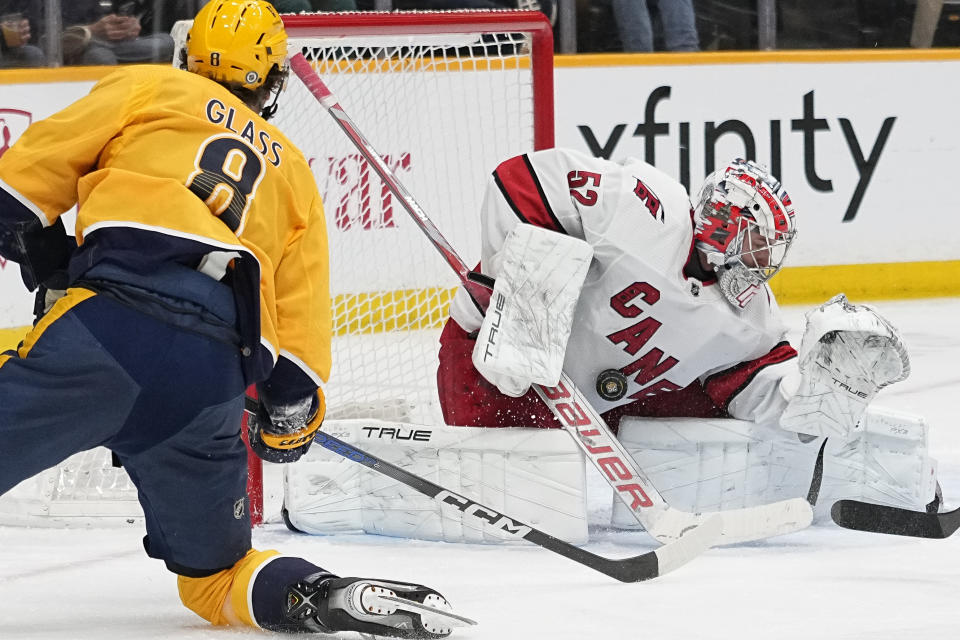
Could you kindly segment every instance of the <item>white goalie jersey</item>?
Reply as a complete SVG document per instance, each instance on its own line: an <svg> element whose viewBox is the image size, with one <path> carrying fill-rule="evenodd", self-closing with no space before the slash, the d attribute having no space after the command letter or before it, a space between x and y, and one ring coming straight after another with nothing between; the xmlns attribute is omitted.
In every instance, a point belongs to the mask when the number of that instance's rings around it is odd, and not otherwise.
<svg viewBox="0 0 960 640"><path fill-rule="evenodd" d="M777 415L786 402L779 392L779 379L795 365L795 350L785 342L785 331L774 296L766 285L743 310L732 307L711 280L699 281L686 268L692 257L694 233L690 200L683 186L657 168L636 159L622 165L566 149L553 149L512 158L495 169L483 202L481 271L496 278L499 252L510 229L523 222L584 239L595 252L578 302L564 362L564 369L600 413L637 401L654 402L699 380L715 406L735 417L757 421ZM468 333L480 327L483 317L462 289L451 304L451 317ZM611 370L619 371L618 384L603 384Z"/></svg>

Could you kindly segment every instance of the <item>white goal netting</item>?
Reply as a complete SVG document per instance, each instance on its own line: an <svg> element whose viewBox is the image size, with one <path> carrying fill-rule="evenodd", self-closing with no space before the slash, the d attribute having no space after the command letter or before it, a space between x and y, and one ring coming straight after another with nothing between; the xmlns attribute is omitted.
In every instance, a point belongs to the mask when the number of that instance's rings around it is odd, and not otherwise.
<svg viewBox="0 0 960 640"><path fill-rule="evenodd" d="M479 259L479 204L489 173L501 159L533 149L535 131L532 44L529 32L353 35L291 38L291 51L301 50L314 65L350 117L469 265ZM310 159L324 200L330 238L332 294L334 298L333 370L327 389L329 418L375 417L425 423L441 422L435 387L437 333L458 279L332 119L298 81L291 78L277 122Z"/></svg>
<svg viewBox="0 0 960 640"><path fill-rule="evenodd" d="M475 264L479 256L479 203L491 169L511 155L553 145L552 33L539 12L447 12L322 14L285 16L292 54L300 51L310 60L353 121L468 264ZM331 286L334 308L333 369L327 386L328 419L369 417L427 424L442 422L435 387L437 339L458 279L326 112L292 73L274 121L308 157L324 201L329 235ZM0 523L96 526L128 523L142 516L130 480L122 470L110 467L110 453L102 449L81 454L22 484L0 499ZM182 45L189 24L179 23L173 35Z"/></svg>

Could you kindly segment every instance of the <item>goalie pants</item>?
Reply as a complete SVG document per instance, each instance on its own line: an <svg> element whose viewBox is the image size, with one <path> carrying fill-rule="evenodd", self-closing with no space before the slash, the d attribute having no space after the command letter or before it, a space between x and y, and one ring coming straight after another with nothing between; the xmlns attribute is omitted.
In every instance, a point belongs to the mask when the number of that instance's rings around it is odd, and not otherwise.
<svg viewBox="0 0 960 640"><path fill-rule="evenodd" d="M484 427L526 427L559 428L563 427L532 389L519 399L502 394L474 368L471 358L477 335L466 332L451 318L447 322L441 334L437 378L439 399L445 422L449 425ZM614 408L601 415L606 423L615 430L623 416L650 417L728 417L727 413L716 406L698 381L683 389L640 400Z"/></svg>
<svg viewBox="0 0 960 640"><path fill-rule="evenodd" d="M102 445L116 452L137 488L146 519L145 546L150 557L163 559L171 570L182 575L206 575L233 565L250 549L250 526L246 503L246 448L240 436L244 388L240 351L227 328L235 323L233 293L228 287L185 267L171 267L134 287L115 284L122 272L93 274L108 277L113 284L68 290L27 336L16 352L0 353L0 493L77 452Z"/></svg>

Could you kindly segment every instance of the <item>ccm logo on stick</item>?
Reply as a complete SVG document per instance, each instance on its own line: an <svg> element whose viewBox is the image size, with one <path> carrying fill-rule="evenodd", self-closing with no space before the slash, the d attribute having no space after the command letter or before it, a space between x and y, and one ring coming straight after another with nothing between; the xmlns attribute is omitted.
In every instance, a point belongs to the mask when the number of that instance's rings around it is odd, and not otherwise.
<svg viewBox="0 0 960 640"><path fill-rule="evenodd" d="M594 446L586 445L586 450L619 491L632 497L631 510L654 505L651 500L623 461L610 445ZM576 428L582 439L602 436L601 431L592 426L592 420L572 396L569 390L562 384L552 388L541 387L547 398L554 406L564 422L569 426Z"/></svg>
<svg viewBox="0 0 960 640"><path fill-rule="evenodd" d="M463 497L444 490L437 494L436 498L443 503L451 505L463 513L472 515L511 535L523 537L530 533L532 529L497 512L488 509Z"/></svg>

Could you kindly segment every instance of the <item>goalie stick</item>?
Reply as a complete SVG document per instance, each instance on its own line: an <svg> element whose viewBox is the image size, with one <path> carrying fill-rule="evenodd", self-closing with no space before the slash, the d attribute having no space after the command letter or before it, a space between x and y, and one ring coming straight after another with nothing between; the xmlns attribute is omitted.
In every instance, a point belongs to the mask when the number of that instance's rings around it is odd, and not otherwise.
<svg viewBox="0 0 960 640"><path fill-rule="evenodd" d="M937 513L920 512L894 507L868 503L849 499L837 501L831 508L831 517L836 524L844 528L868 532L914 537L937 539L947 538L954 534L960 526L960 509Z"/></svg>
<svg viewBox="0 0 960 640"><path fill-rule="evenodd" d="M534 385L534 389L634 516L654 538L663 543L676 540L707 520L710 516L686 512L670 507L613 434L593 407L587 402L566 373L562 373L558 385L551 388ZM485 311L491 299L490 279L472 272L377 152L356 127L329 89L302 54L298 53L290 58L290 67L348 137L455 272L480 309ZM764 538L806 528L812 521L814 510L804 498L796 498L766 505L723 512L723 540L717 539L715 543L736 543Z"/></svg>
<svg viewBox="0 0 960 640"><path fill-rule="evenodd" d="M721 516L711 517L676 541L640 555L621 559L611 559L597 555L554 537L538 529L405 470L326 433L321 430L316 432L315 443L336 454L391 478L453 509L482 520L510 537L521 538L622 582L628 583L646 581L675 570L706 550L720 534L723 525ZM245 396L245 410L255 416L259 405L258 400Z"/></svg>

